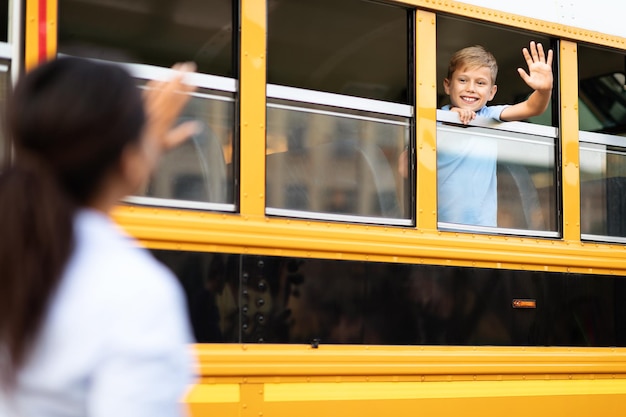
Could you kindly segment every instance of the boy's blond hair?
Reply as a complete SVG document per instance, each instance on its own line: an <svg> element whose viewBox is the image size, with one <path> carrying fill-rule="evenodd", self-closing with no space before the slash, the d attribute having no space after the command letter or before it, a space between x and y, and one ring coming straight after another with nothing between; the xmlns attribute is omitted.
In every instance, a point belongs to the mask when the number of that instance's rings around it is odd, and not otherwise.
<svg viewBox="0 0 626 417"><path fill-rule="evenodd" d="M495 85L498 71L497 61L493 55L482 46L477 45L464 48L458 51L451 57L448 70L448 80L452 77L453 73L458 69L462 70L466 68L471 69L482 67L486 67L490 69L492 81Z"/></svg>

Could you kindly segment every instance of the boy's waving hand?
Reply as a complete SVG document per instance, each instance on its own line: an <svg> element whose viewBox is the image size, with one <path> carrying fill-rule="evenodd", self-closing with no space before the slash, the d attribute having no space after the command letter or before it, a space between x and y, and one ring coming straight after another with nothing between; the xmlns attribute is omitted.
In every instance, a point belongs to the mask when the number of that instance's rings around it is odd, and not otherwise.
<svg viewBox="0 0 626 417"><path fill-rule="evenodd" d="M542 44L530 41L530 50L524 47L522 51L528 67L529 74L522 68L518 68L518 72L525 83L535 91L552 90L553 84L552 62L553 58L553 51L549 50L546 57Z"/></svg>

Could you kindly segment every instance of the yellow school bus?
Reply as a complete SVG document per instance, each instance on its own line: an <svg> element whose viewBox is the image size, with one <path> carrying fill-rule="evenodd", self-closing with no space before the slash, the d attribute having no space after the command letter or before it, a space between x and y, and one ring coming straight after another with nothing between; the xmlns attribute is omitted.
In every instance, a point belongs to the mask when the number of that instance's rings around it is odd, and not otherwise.
<svg viewBox="0 0 626 417"><path fill-rule="evenodd" d="M0 46L0 82L3 94L20 72L61 54L118 62L130 70L141 87L146 80L164 77L174 62L194 60L199 70L188 79L198 88L183 116L204 122L205 130L165 157L148 185L117 208L115 219L176 273L186 293L199 363L198 380L186 399L194 416L442 415L487 416L622 416L626 395L626 143L626 33L619 4L610 1L522 2L427 0L3 0ZM553 51L554 88L549 109L541 116L518 122L499 122L479 117L467 126L459 124L455 113L441 109L448 100L443 84L453 52L468 45L484 45L500 64L494 105L521 102L532 92L516 71L526 66L522 51L532 40ZM497 221L491 225L443 221L439 213L440 156L447 150L458 149L474 141L491 144L497 181ZM10 140L2 138L1 157L10 158ZM466 207L462 197L453 207Z"/></svg>

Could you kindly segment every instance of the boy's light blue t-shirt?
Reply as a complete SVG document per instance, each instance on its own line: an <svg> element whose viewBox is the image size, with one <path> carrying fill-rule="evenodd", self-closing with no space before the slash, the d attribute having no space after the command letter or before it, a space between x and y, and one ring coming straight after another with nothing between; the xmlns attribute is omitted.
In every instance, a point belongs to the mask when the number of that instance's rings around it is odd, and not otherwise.
<svg viewBox="0 0 626 417"><path fill-rule="evenodd" d="M438 222L497 227L497 180L496 176L497 156L497 140L480 136L476 136L469 134L455 134L442 135L438 139L437 164L438 171ZM486 106L476 113L478 116L490 118L500 121L501 112L506 106ZM444 106L442 110L449 110L449 106Z"/></svg>

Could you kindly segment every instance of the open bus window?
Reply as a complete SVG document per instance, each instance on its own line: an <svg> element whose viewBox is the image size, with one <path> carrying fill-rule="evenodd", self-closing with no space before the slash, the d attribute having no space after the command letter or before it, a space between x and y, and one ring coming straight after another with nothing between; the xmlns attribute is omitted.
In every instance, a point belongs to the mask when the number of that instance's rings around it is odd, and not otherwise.
<svg viewBox="0 0 626 417"><path fill-rule="evenodd" d="M198 71L233 78L236 73L233 63L233 0L136 0L130 1L108 0L93 1L79 0L59 0L59 53L124 62L148 64L169 67L178 62L193 61L197 64Z"/></svg>
<svg viewBox="0 0 626 417"><path fill-rule="evenodd" d="M461 127L457 113L439 110L437 115L438 207L438 227L442 229L557 237L559 230L556 178L556 155L558 134L550 107L541 115L525 121L500 123L492 119L477 117L470 127ZM533 41L541 43L546 51L553 47L551 39L544 36L447 16L437 16L437 52L438 108L451 104L444 88L444 81L448 76L449 61L455 52L469 46L480 45L493 54L498 64L496 95L486 106L515 104L526 99L533 91L519 76L517 68L527 68L522 52Z"/></svg>
<svg viewBox="0 0 626 417"><path fill-rule="evenodd" d="M580 45L578 50L579 84L580 171L581 185L581 234L584 239L614 241L626 243L626 222L623 215L626 205L626 140L626 110L625 69L626 55L614 52Z"/></svg>
<svg viewBox="0 0 626 417"><path fill-rule="evenodd" d="M437 15L437 85L438 108L450 103L444 90L443 81L447 76L450 59L455 52L468 46L481 45L493 54L497 61L498 66L497 85L497 92L488 105L514 104L525 100L532 91L520 77L517 68L528 68L522 54L522 49L529 46L530 41L541 43L546 51L550 48L554 49L551 38L543 35L515 30L501 26L487 25L479 22L463 19ZM542 115L527 121L532 123L550 126L556 126L557 121L553 119L550 107ZM553 97L556 97L557 73L555 69Z"/></svg>
<svg viewBox="0 0 626 417"><path fill-rule="evenodd" d="M267 132L266 151L266 213L272 215L363 223L402 225L412 225L410 182L407 178L408 161L401 162L400 154L410 142L414 113L410 82L413 62L410 44L412 11L406 8L365 0L275 1L268 2Z"/></svg>

